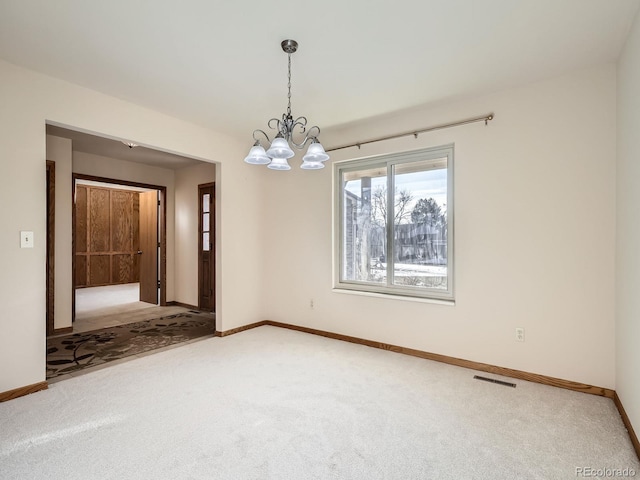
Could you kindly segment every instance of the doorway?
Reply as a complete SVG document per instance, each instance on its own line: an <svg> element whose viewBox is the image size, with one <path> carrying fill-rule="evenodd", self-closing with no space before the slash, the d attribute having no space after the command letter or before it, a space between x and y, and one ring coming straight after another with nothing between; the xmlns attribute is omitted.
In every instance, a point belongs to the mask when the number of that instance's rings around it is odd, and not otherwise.
<svg viewBox="0 0 640 480"><path fill-rule="evenodd" d="M198 273L199 285L198 306L200 310L215 312L215 183L207 183L198 186L199 206L199 224Z"/></svg>
<svg viewBox="0 0 640 480"><path fill-rule="evenodd" d="M111 295L113 305L108 308L96 310L94 317L111 317L118 311L118 302L131 296L130 286L139 286L139 294L131 308L138 310L145 306L166 306L166 187L73 173L72 258L73 295L72 314L74 330L86 327L77 323L77 301L88 302L100 295L105 298ZM89 324L97 328L119 324L115 318L108 318L109 324ZM87 314L83 310L80 319L84 325L87 320ZM91 321L103 321L98 318Z"/></svg>

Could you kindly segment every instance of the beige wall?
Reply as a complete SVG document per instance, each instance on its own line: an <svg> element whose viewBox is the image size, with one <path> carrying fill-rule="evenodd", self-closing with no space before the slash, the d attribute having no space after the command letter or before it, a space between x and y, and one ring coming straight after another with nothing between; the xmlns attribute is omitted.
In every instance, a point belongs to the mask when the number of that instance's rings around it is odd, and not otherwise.
<svg viewBox="0 0 640 480"><path fill-rule="evenodd" d="M0 231L0 293L4 311L0 318L0 364L13 366L0 370L0 393L45 380L45 226L46 186L44 168L46 156L45 123L49 122L111 137L131 139L138 144L211 162L219 162L217 219L220 235L217 278L218 327L225 330L263 319L260 296L247 298L246 292L260 291L262 271L261 264L261 243L255 232L259 231L262 214L260 174L241 161L250 145L205 128L62 81L0 61L0 169L0 216L3 220L3 227ZM35 249L19 249L19 230L34 230ZM242 215L247 223L233 224L238 215Z"/></svg>
<svg viewBox="0 0 640 480"><path fill-rule="evenodd" d="M177 301L194 306L198 306L198 258L199 212L198 185L215 181L216 176L215 165L205 163L184 168L175 171L175 213L176 233L175 237L176 255L175 297Z"/></svg>
<svg viewBox="0 0 640 480"><path fill-rule="evenodd" d="M73 173L103 177L118 180L123 180L167 187L167 224L166 228L167 274L167 285L166 300L171 301L175 300L175 194L175 174L174 170L157 167L144 164L105 157L76 151L73 155ZM71 267L67 273L71 276Z"/></svg>
<svg viewBox="0 0 640 480"><path fill-rule="evenodd" d="M617 174L617 209L616 308L616 390L634 427L635 433L640 434L640 384L637 379L640 368L640 298L638 294L638 288L640 284L640 138L638 134L640 130L640 17L638 15L618 65L618 151Z"/></svg>
<svg viewBox="0 0 640 480"><path fill-rule="evenodd" d="M329 146L495 111L497 117L488 127L472 125L406 139L396 140L332 154L333 160L454 143L456 147L456 306L450 306L340 294L331 291L332 168L317 172L292 171L285 174L243 164L248 145L204 128L0 61L0 158L11 159L0 162L0 214L5 222L0 234L0 290L5 311L0 318L0 363L16 366L0 372L0 392L44 380L45 306L45 121L49 121L217 163L217 267L218 328L224 330L268 318L607 387L614 388L614 270L616 111L616 72L613 64L491 95L432 108L415 109L398 115L322 132L323 144ZM637 301L625 289L637 283L634 266L638 257L630 248L638 229L632 224L630 207L635 199L632 182L619 190L626 204L619 203L620 232L629 234L629 244L619 244L619 262L631 265L618 273L619 388L634 421L638 423L638 390L629 379L638 359L630 340L637 337ZM625 182L640 175L630 158L639 156L630 138L639 124L636 112L621 113L620 152L618 166ZM638 25L620 68L620 103L637 104ZM35 249L19 249L19 230L35 231ZM526 343L514 342L514 327L526 327ZM94 158L95 176L105 167Z"/></svg>
<svg viewBox="0 0 640 480"><path fill-rule="evenodd" d="M46 159L55 161L55 238L54 313L54 329L68 328L72 325L71 316L73 291L69 275L72 258L72 201L71 197L72 143L69 139L46 135Z"/></svg>
<svg viewBox="0 0 640 480"><path fill-rule="evenodd" d="M327 147L495 112L496 118L487 126L477 124L365 146L332 153L332 161L455 143L455 204L456 306L369 297L332 292L332 167L309 173L296 167L288 174L265 172L266 224L270 226L263 237L267 248L264 277L266 318L610 388L614 388L614 270L616 111L616 72L613 64L552 80L433 108L414 109L394 116L323 131L322 142ZM515 342L515 327L526 328L526 342ZM316 308L308 306L313 297Z"/></svg>

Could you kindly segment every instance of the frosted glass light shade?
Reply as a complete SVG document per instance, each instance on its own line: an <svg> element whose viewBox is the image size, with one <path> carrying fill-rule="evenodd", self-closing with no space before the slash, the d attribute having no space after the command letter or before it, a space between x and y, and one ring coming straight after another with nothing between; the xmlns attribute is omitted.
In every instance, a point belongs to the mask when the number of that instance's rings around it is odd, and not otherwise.
<svg viewBox="0 0 640 480"><path fill-rule="evenodd" d="M267 168L275 170L282 170L282 171L291 169L291 167L288 163L286 158L273 158L271 162L267 166Z"/></svg>
<svg viewBox="0 0 640 480"><path fill-rule="evenodd" d="M271 159L267 155L264 149L261 145L254 145L251 149L248 155L244 160L247 163L257 165L265 165L270 163Z"/></svg>
<svg viewBox="0 0 640 480"><path fill-rule="evenodd" d="M300 168L302 169L309 170L314 170L321 169L325 167L324 163L323 163L319 161L312 161L304 160L303 158L303 162Z"/></svg>
<svg viewBox="0 0 640 480"><path fill-rule="evenodd" d="M293 157L294 153L288 144L286 140L282 137L276 137L273 141L269 149L265 154L273 159L287 159Z"/></svg>
<svg viewBox="0 0 640 480"><path fill-rule="evenodd" d="M311 163L319 162L323 162L329 159L329 155L325 151L322 145L318 142L314 141L309 147L303 159L304 162L313 162Z"/></svg>

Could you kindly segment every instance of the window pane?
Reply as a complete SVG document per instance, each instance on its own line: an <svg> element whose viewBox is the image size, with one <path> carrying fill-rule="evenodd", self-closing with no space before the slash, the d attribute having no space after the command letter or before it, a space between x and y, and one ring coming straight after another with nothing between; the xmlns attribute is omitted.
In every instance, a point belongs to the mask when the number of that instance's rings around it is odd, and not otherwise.
<svg viewBox="0 0 640 480"><path fill-rule="evenodd" d="M203 239L202 250L205 251L209 251L210 249L210 236L209 232L203 232Z"/></svg>
<svg viewBox="0 0 640 480"><path fill-rule="evenodd" d="M393 166L395 189L393 220L394 224L394 259L393 284L403 286L412 286L448 290L447 215L447 160L439 159L407 163Z"/></svg>
<svg viewBox="0 0 640 480"><path fill-rule="evenodd" d="M202 198L203 203L202 207L202 211L205 213L209 212L210 208L210 194L204 194Z"/></svg>
<svg viewBox="0 0 640 480"><path fill-rule="evenodd" d="M386 165L353 172L342 172L343 195L342 203L343 207L342 217L343 221L342 236L343 234L342 280L386 284L386 233Z"/></svg>
<svg viewBox="0 0 640 480"><path fill-rule="evenodd" d="M350 290L413 297L423 297L449 301L454 299L453 282L454 258L453 252L454 202L453 194L454 150L453 145L449 145L334 163L334 178L336 182L335 221L335 251L334 286Z"/></svg>
<svg viewBox="0 0 640 480"><path fill-rule="evenodd" d="M210 218L209 220L210 214L208 213L204 213L203 216L203 231L210 231Z"/></svg>

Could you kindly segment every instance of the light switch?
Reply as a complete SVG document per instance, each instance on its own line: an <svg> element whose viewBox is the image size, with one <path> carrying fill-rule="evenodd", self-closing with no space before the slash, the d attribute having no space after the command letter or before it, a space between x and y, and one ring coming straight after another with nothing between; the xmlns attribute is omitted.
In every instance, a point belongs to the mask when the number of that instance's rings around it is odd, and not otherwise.
<svg viewBox="0 0 640 480"><path fill-rule="evenodd" d="M20 232L21 242L21 248L33 248L34 246L34 233L31 231L22 231Z"/></svg>

